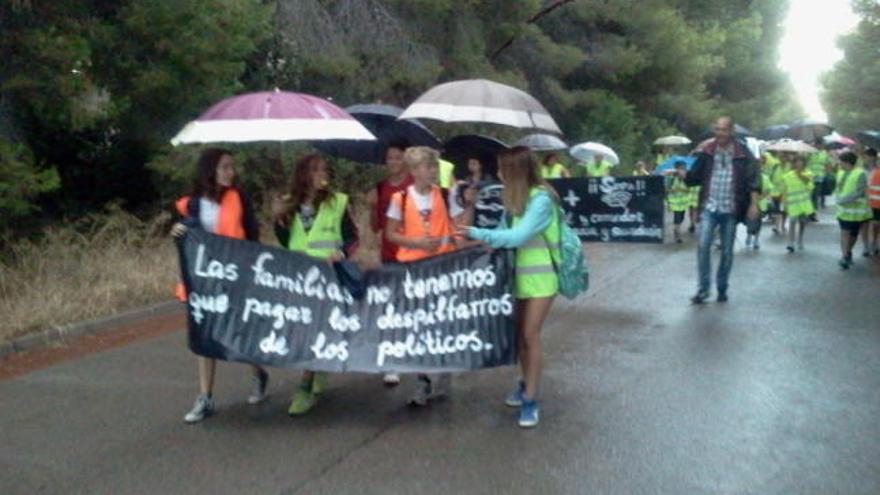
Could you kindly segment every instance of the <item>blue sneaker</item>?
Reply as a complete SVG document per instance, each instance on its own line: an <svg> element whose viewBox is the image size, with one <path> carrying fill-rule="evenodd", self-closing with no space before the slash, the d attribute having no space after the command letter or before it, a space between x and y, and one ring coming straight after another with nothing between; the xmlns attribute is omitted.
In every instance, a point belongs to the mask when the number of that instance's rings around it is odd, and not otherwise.
<svg viewBox="0 0 880 495"><path fill-rule="evenodd" d="M517 389L508 395L505 400L505 404L510 407L518 407L522 406L523 400L523 396L525 388L525 384L522 380L518 380L517 385Z"/></svg>
<svg viewBox="0 0 880 495"><path fill-rule="evenodd" d="M539 421L539 403L535 400L529 400L524 398L521 407L518 423L520 427L527 428L533 427L537 425Z"/></svg>

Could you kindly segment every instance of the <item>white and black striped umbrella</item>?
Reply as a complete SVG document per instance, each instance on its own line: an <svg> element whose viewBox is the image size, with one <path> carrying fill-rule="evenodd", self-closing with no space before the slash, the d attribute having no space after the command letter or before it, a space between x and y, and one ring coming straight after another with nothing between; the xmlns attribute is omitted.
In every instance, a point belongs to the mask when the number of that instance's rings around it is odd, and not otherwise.
<svg viewBox="0 0 880 495"><path fill-rule="evenodd" d="M433 119L445 122L479 122L492 123L522 128L541 129L560 134L560 129L544 106L528 93L513 87L483 79L457 81L441 84L430 89L422 95L400 115L399 119Z"/></svg>

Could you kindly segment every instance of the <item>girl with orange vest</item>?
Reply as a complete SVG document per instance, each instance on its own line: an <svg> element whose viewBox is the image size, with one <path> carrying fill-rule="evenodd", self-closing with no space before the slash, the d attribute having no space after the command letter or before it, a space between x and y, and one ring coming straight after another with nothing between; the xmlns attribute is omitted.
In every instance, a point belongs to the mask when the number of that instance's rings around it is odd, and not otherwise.
<svg viewBox="0 0 880 495"><path fill-rule="evenodd" d="M439 153L431 148L421 146L408 148L404 154L404 160L415 182L405 190L394 194L387 212L386 237L392 242L398 245L397 260L401 262L411 262L454 251L466 243L455 237L457 226L473 223L474 189L468 187L460 203L453 193L437 186L439 170ZM431 400L449 394L451 378L449 374L434 375L419 374L419 386L409 402L413 405L424 406Z"/></svg>
<svg viewBox="0 0 880 495"><path fill-rule="evenodd" d="M289 193L272 204L275 218L275 231L280 244L290 250L332 262L340 261L353 253L357 249L358 237L357 229L349 212L348 195L333 191L330 185L332 170L329 164L317 154L309 154L300 159L295 166ZM305 414L313 408L324 388L327 374L322 372L304 371L300 385L293 397L288 412L292 416Z"/></svg>
<svg viewBox="0 0 880 495"><path fill-rule="evenodd" d="M259 241L259 229L250 200L235 184L234 159L230 151L218 148L209 148L202 152L197 165L197 176L193 184L191 195L179 199L176 203L176 210L184 218L174 225L171 232L174 237L184 236L188 228L199 228L223 236L254 241ZM193 407L184 417L186 423L195 423L214 413L215 406L212 394L216 368L216 359L198 356L200 391ZM254 388L248 399L248 404L257 404L267 397L268 372L257 366L252 366ZM178 284L176 296L185 303L188 297L182 284Z"/></svg>

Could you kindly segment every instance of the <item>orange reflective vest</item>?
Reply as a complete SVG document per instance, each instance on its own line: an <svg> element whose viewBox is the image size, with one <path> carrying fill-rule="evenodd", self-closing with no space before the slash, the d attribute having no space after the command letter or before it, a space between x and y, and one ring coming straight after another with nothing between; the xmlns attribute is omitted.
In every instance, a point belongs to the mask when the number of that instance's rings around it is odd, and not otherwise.
<svg viewBox="0 0 880 495"><path fill-rule="evenodd" d="M442 243L436 251L430 251L400 246L396 255L398 261L403 262L414 261L456 250L453 242L454 226L452 221L440 187L433 186L431 192L432 204L429 218L424 219L412 194L396 193L392 197L392 202L400 204L402 213L402 223L399 232L405 237L415 239L427 236L442 238Z"/></svg>
<svg viewBox="0 0 880 495"><path fill-rule="evenodd" d="M869 181L868 192L869 204L872 209L880 209L880 166L875 166L872 171Z"/></svg>
<svg viewBox="0 0 880 495"><path fill-rule="evenodd" d="M246 238L246 233L244 227L244 206L241 195L237 189L233 188L227 188L222 197L220 203L220 211L218 221L216 234L242 240ZM190 217L189 205L190 201L194 199L189 196L185 196L176 201L175 205L176 209L181 216L186 217ZM179 282L175 288L175 296L179 301L186 302L188 298L184 285Z"/></svg>

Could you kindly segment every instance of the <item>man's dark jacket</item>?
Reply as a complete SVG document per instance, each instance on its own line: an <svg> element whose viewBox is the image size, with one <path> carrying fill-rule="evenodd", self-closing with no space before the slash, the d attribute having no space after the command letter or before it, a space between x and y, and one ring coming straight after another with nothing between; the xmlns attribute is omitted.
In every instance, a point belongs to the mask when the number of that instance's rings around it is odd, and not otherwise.
<svg viewBox="0 0 880 495"><path fill-rule="evenodd" d="M745 221L753 192L761 193L761 178L756 160L743 141L736 139L732 141L735 147L733 157L734 207L735 217L739 223ZM715 151L718 146L714 138L703 142L691 154L696 157L696 161L686 175L685 183L689 186L702 186L699 197L698 210L702 212L709 194L713 168Z"/></svg>

